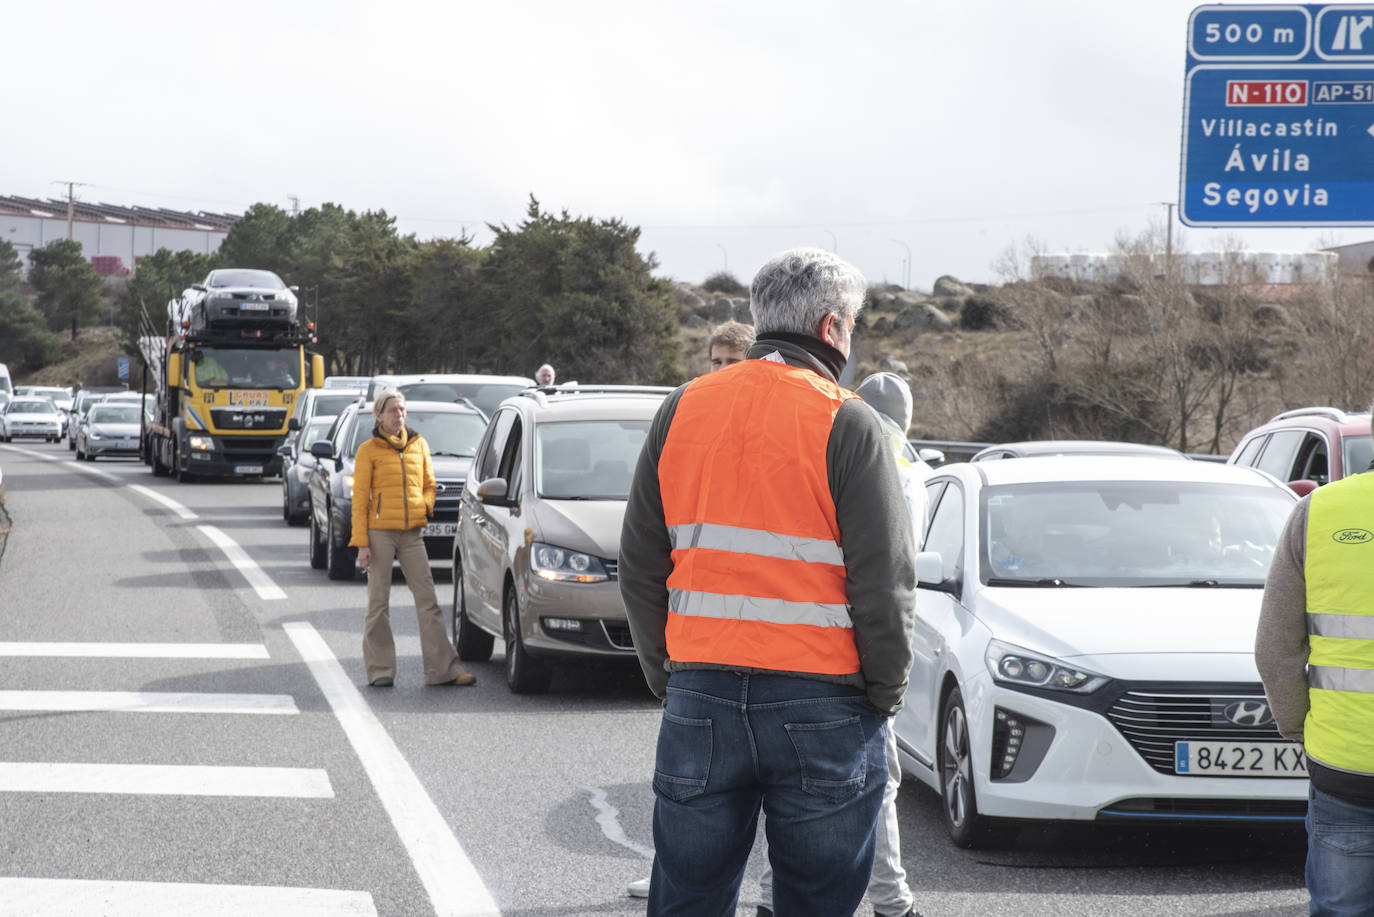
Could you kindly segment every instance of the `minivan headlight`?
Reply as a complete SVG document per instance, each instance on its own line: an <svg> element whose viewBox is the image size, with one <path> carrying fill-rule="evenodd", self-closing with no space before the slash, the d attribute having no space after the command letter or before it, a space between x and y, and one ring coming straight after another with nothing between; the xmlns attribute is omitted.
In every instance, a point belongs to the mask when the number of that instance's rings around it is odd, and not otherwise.
<svg viewBox="0 0 1374 917"><path fill-rule="evenodd" d="M590 583L608 581L609 577L601 560L594 556L542 543L535 542L531 546L530 562L532 571L539 577L548 581Z"/></svg>
<svg viewBox="0 0 1374 917"><path fill-rule="evenodd" d="M1073 666L1063 661L996 640L991 640L985 652L985 661L996 682L1014 687L1031 687L1085 694L1091 693L1106 684L1110 679L1105 676Z"/></svg>

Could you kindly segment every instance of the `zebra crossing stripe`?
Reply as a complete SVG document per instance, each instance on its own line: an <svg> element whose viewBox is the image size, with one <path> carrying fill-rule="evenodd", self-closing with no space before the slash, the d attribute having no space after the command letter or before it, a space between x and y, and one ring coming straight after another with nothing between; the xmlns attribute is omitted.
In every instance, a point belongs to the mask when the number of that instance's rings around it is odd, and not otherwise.
<svg viewBox="0 0 1374 917"><path fill-rule="evenodd" d="M227 659L266 659L270 656L265 646L257 644L92 642L0 642L0 657L71 657L138 658Z"/></svg>
<svg viewBox="0 0 1374 917"><path fill-rule="evenodd" d="M138 795L231 796L252 797L333 798L334 793L325 770L274 767L42 762L0 762L0 792L71 793Z"/></svg>
<svg viewBox="0 0 1374 917"><path fill-rule="evenodd" d="M75 691L0 690L0 710L83 712L132 712L289 715L300 713L291 695L203 693L111 692Z"/></svg>
<svg viewBox="0 0 1374 917"><path fill-rule="evenodd" d="M246 913L259 917L378 917L372 897L367 892L305 888L211 884L16 878L0 877L0 917L68 917L99 915L103 917L147 917L152 914L193 914L199 917L235 917Z"/></svg>

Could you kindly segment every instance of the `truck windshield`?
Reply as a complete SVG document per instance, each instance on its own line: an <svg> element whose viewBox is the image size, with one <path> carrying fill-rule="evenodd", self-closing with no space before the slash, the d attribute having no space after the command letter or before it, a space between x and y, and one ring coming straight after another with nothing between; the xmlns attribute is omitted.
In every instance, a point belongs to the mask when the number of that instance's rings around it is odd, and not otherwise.
<svg viewBox="0 0 1374 917"><path fill-rule="evenodd" d="M196 384L203 388L262 388L295 389L299 387L301 358L297 350L237 349L203 347L194 362L194 376Z"/></svg>

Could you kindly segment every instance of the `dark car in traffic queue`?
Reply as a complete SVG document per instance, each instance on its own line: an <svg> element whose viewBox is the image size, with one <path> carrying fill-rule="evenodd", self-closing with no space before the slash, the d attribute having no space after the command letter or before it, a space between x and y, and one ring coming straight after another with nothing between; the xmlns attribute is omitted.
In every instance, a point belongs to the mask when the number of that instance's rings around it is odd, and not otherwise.
<svg viewBox="0 0 1374 917"><path fill-rule="evenodd" d="M312 568L326 570L330 579L350 580L356 577L356 548L350 547L354 466L357 450L374 434L375 424L371 402L355 402L340 412L326 438L313 444L309 450L316 460L309 478L309 557ZM485 415L468 401L454 403L414 401L407 403L406 425L424 437L430 449L437 486L434 514L421 532L430 563L449 561L457 528L459 499L470 467L487 424Z"/></svg>
<svg viewBox="0 0 1374 917"><path fill-rule="evenodd" d="M311 445L326 438L338 414L322 415L310 417L303 428L289 432L286 443L278 448L278 453L282 458L282 513L284 522L293 526L305 524L309 513L310 500L309 491L309 478L317 462L316 457L309 451Z"/></svg>

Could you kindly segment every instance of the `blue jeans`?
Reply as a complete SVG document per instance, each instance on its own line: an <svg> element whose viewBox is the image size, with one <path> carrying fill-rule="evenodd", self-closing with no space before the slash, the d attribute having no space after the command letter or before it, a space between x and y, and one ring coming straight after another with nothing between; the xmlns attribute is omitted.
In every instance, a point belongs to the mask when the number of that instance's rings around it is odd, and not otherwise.
<svg viewBox="0 0 1374 917"><path fill-rule="evenodd" d="M1311 898L1309 914L1313 917L1367 917L1374 914L1374 805L1362 805L1310 788L1306 823L1308 838L1306 882Z"/></svg>
<svg viewBox="0 0 1374 917"><path fill-rule="evenodd" d="M656 799L653 824L655 852L647 915L733 916L762 805L774 879L774 909L778 917L852 915L863 897L872 870L877 817L887 776L885 757L886 722L859 689L801 678L707 670L672 672L658 741L654 781Z"/></svg>

